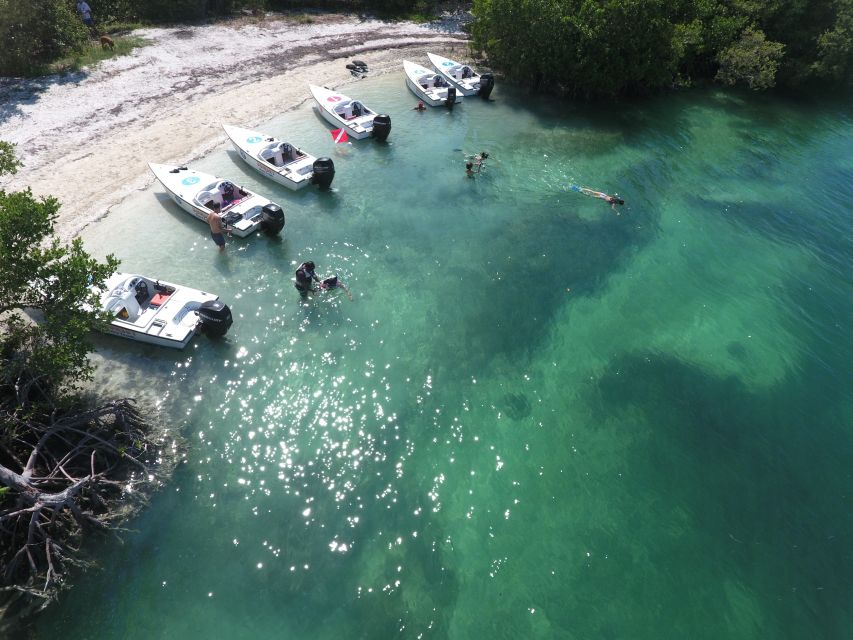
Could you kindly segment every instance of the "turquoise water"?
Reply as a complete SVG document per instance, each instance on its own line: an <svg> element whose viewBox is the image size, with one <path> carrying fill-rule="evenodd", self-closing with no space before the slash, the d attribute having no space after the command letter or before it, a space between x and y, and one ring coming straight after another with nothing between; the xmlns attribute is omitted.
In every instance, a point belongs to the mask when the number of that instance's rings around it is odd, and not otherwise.
<svg viewBox="0 0 853 640"><path fill-rule="evenodd" d="M146 348L106 337L96 340L107 390L140 396L191 442L186 462L123 539L98 545L105 570L86 574L34 628L36 638L846 638L853 627L852 345L853 287L853 119L842 103L818 105L708 91L604 108L543 101L500 86L489 103L469 99L455 111L417 112L400 76L365 80L346 90L394 119L389 145L365 141L337 147L309 103L259 127L335 159L334 193L292 193L252 172L225 145L193 165L256 189L282 204L288 218L283 242L261 236L235 241L219 256L204 227L166 200L157 184L131 198L83 236L93 253L116 252L126 269L218 292L233 308L236 323L224 344L199 338L183 353ZM348 283L355 297L317 297L303 306L290 281L297 263L310 258ZM627 203L617 217L606 204L568 190L573 183L622 194ZM464 176L463 155L485 149L492 155L483 174L472 180Z"/></svg>

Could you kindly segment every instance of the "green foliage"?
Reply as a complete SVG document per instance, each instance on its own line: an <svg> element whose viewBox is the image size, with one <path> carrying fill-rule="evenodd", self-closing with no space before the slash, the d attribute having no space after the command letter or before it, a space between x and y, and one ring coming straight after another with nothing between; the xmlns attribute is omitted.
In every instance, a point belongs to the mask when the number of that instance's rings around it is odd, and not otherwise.
<svg viewBox="0 0 853 640"><path fill-rule="evenodd" d="M73 5L64 0L41 0L37 1L0 0L0 40L3 44L0 56L0 75L25 75L35 72L43 65L86 41L88 36L88 31L74 12Z"/></svg>
<svg viewBox="0 0 853 640"><path fill-rule="evenodd" d="M89 375L91 370L87 357L88 350L87 335L93 327L104 320L98 310L98 294L90 288L90 284L99 285L118 268L118 261L111 255L102 263L84 252L81 239L76 239L69 245L63 245L52 235L59 204L54 198L35 199L29 190L10 193L0 190L0 290L0 316L4 322L0 330L0 356L3 360L0 381L5 385L17 385L21 379L48 379L53 386L65 385L71 387ZM38 323L33 323L22 311L36 312Z"/></svg>
<svg viewBox="0 0 853 640"><path fill-rule="evenodd" d="M101 28L104 34L110 35L130 32L134 30L143 28L147 25L137 21L128 21L120 20L103 24ZM143 38L138 40L143 41Z"/></svg>
<svg viewBox="0 0 853 640"><path fill-rule="evenodd" d="M132 36L128 37L114 37L115 48L103 48L98 41L89 41L83 46L73 51L68 55L58 59L48 66L51 72L68 71L77 71L109 58L130 53L134 48L145 46L146 40L139 37Z"/></svg>
<svg viewBox="0 0 853 640"><path fill-rule="evenodd" d="M830 79L850 84L853 73L853 0L474 0L475 25L472 32L474 47L485 52L494 66L516 81L555 92L589 97L612 96L669 86L673 82L689 83L696 78L716 78L725 83L744 82L756 89L773 87L778 81L792 87L816 79Z"/></svg>
<svg viewBox="0 0 853 640"><path fill-rule="evenodd" d="M715 78L726 84L733 85L742 83L754 90L763 90L774 86L776 74L783 54L784 44L768 41L764 33L756 30L747 29L738 41L721 52L719 56L720 67Z"/></svg>
<svg viewBox="0 0 853 640"><path fill-rule="evenodd" d="M207 17L207 2L203 0L148 0L140 4L141 17L155 22L169 22L198 20Z"/></svg>
<svg viewBox="0 0 853 640"><path fill-rule="evenodd" d="M17 168L23 165L14 154L14 145L4 141L0 141L0 176L7 174L13 174L17 172Z"/></svg>
<svg viewBox="0 0 853 640"><path fill-rule="evenodd" d="M115 23L127 21L136 21L140 19L139 8L147 3L134 0L87 0L93 12L93 18L98 25Z"/></svg>
<svg viewBox="0 0 853 640"><path fill-rule="evenodd" d="M817 58L812 67L815 76L822 79L830 80L844 83L848 85L853 84L853 0L844 0L840 5L835 22L831 28L822 33L818 39Z"/></svg>
<svg viewBox="0 0 853 640"><path fill-rule="evenodd" d="M676 69L672 43L675 30L668 18L670 3L660 0L477 0L474 5L476 20L472 34L477 46L486 50L494 64L514 78L538 87L552 87L570 95L593 96L611 96L669 84Z"/></svg>

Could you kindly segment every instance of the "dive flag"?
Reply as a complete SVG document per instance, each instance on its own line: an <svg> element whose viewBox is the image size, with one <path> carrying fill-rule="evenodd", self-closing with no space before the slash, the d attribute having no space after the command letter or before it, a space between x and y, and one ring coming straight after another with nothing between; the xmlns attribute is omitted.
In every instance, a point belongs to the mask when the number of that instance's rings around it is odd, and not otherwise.
<svg viewBox="0 0 853 640"><path fill-rule="evenodd" d="M339 128L331 131L331 133L335 143L344 143L348 141L348 137L346 132L343 128Z"/></svg>

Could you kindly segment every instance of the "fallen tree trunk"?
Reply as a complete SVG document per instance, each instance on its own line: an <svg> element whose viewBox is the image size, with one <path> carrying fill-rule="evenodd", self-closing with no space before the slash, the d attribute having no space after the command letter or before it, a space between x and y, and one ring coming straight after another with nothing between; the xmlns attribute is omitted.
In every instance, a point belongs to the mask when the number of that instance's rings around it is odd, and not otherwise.
<svg viewBox="0 0 853 640"><path fill-rule="evenodd" d="M65 577L69 567L86 563L80 554L80 545L86 531L109 531L144 504L167 470L162 463L163 442L154 439L150 423L141 415L131 400L123 399L90 410L38 416L0 408L0 590L0 631L12 621L43 608L57 595L66 582Z"/></svg>

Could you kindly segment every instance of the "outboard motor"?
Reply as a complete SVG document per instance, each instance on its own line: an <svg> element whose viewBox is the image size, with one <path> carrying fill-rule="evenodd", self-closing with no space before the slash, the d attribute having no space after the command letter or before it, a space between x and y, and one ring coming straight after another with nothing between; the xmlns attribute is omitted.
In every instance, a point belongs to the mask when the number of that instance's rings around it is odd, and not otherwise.
<svg viewBox="0 0 853 640"><path fill-rule="evenodd" d="M335 168L332 159L328 157L322 157L315 160L312 166L313 171L313 175L311 179L311 183L318 185L321 190L328 189L335 175Z"/></svg>
<svg viewBox="0 0 853 640"><path fill-rule="evenodd" d="M389 115L383 114L379 114L374 118L372 134L378 141L385 141L390 133L391 127L391 120Z"/></svg>
<svg viewBox="0 0 853 640"><path fill-rule="evenodd" d="M199 318L199 331L211 337L221 337L225 335L233 322L232 315L229 307L224 303L219 300L210 300L203 303L197 311Z"/></svg>
<svg viewBox="0 0 853 640"><path fill-rule="evenodd" d="M453 109L456 101L456 87L449 87L447 91L446 107L451 111Z"/></svg>
<svg viewBox="0 0 853 640"><path fill-rule="evenodd" d="M276 203L269 203L262 208L262 216L261 227L267 234L274 235L280 233L285 224L285 218L282 209Z"/></svg>
<svg viewBox="0 0 853 640"><path fill-rule="evenodd" d="M488 99L492 90L493 90L495 83L493 75L489 73L485 73L480 76L480 87L478 95L484 99Z"/></svg>

